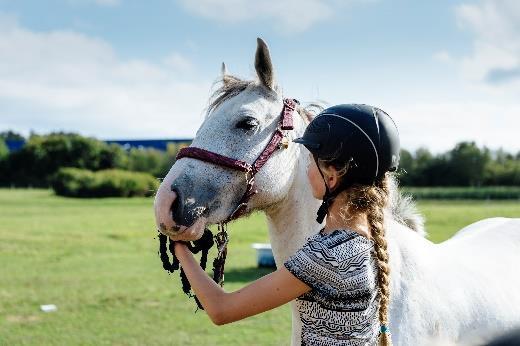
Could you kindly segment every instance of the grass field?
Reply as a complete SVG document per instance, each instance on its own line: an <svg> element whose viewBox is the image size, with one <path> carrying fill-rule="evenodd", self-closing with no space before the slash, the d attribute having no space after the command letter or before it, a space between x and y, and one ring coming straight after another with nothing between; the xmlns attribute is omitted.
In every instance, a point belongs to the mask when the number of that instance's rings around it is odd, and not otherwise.
<svg viewBox="0 0 520 346"><path fill-rule="evenodd" d="M0 190L0 345L68 345L72 344L93 345L287 345L290 337L290 308L286 306L230 325L214 327L203 311L195 312L195 303L181 292L178 275L170 276L162 269L157 253L151 198L78 200L57 197L47 190ZM520 217L520 203L512 201L419 201L419 207L426 217L431 239L437 242L445 239L462 227L479 219L495 216ZM231 239L226 266L226 290L234 290L269 272L255 268L255 252L249 245L253 242L266 242L268 238L263 216L258 214L229 226ZM39 310L40 304L57 304L58 312L44 313Z"/></svg>

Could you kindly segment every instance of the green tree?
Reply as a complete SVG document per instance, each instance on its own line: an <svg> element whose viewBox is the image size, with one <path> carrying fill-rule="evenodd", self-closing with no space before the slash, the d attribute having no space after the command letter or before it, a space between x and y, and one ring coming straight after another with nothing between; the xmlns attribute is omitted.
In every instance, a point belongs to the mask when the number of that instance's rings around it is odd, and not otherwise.
<svg viewBox="0 0 520 346"><path fill-rule="evenodd" d="M161 170L162 170L168 160L168 158L165 152L156 149L148 148L131 148L128 153L128 170L133 171L143 172L147 172L157 177L162 174Z"/></svg>
<svg viewBox="0 0 520 346"><path fill-rule="evenodd" d="M446 154L438 154L430 160L421 172L424 177L424 186L443 186L452 185L451 176L450 171L449 160Z"/></svg>
<svg viewBox="0 0 520 346"><path fill-rule="evenodd" d="M399 164L398 171L400 183L402 185L413 185L414 163L414 159L412 154L408 151L404 149L401 149L400 154Z"/></svg>
<svg viewBox="0 0 520 346"><path fill-rule="evenodd" d="M94 170L100 169L100 160L102 151L108 146L105 143L92 138L83 137L73 133L52 133L52 134L41 136L33 134L25 145L21 150L11 153L9 157L8 167L10 184L14 184L18 186L48 186L50 176L54 174L60 167L73 167Z"/></svg>
<svg viewBox="0 0 520 346"><path fill-rule="evenodd" d="M114 168L127 169L129 162L129 158L123 147L117 144L112 143L112 144L102 146L99 155L99 169L110 169Z"/></svg>
<svg viewBox="0 0 520 346"><path fill-rule="evenodd" d="M429 184L430 180L428 174L427 176L427 171L432 163L433 159L433 155L431 153L428 149L424 147L420 147L415 151L412 178L412 185L419 186L425 186Z"/></svg>
<svg viewBox="0 0 520 346"><path fill-rule="evenodd" d="M11 130L6 130L8 131L4 131L0 132L0 139L7 140L25 140L25 139L22 135Z"/></svg>
<svg viewBox="0 0 520 346"><path fill-rule="evenodd" d="M520 160L513 157L502 160L497 160L491 161L486 165L484 175L484 185L491 185L516 186L520 185Z"/></svg>
<svg viewBox="0 0 520 346"><path fill-rule="evenodd" d="M0 139L0 186L2 185L6 185L8 181L8 173L7 164L9 152L8 148L3 139Z"/></svg>
<svg viewBox="0 0 520 346"><path fill-rule="evenodd" d="M486 148L480 150L476 145L474 141L469 142L460 142L448 153L451 177L450 178L450 185L465 186L481 186L484 180L484 170L491 158L490 151Z"/></svg>
<svg viewBox="0 0 520 346"><path fill-rule="evenodd" d="M0 161L2 161L6 159L9 154L9 150L3 139L0 138Z"/></svg>

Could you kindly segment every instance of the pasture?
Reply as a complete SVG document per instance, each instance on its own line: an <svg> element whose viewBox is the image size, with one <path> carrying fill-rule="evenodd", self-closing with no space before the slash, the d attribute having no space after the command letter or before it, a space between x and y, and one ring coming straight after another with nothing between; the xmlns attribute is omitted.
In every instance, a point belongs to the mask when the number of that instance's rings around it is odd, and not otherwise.
<svg viewBox="0 0 520 346"><path fill-rule="evenodd" d="M11 345L39 344L54 345L73 344L154 345L279 345L289 343L291 329L289 305L233 324L219 327L213 326L203 311L195 312L195 303L181 292L178 275L170 276L162 269L157 253L158 242L155 238L152 198L116 199L70 199L54 196L50 190L0 190L0 344ZM477 220L495 216L518 217L520 213L520 203L516 201L470 201L420 200L417 205L426 218L426 228L432 240L438 242L446 239L462 227ZM256 262L254 250L249 245L254 242L268 242L268 236L263 215L257 214L229 225L230 241L224 288L232 291L269 272L255 268ZM44 313L39 310L41 304L57 304L58 312Z"/></svg>

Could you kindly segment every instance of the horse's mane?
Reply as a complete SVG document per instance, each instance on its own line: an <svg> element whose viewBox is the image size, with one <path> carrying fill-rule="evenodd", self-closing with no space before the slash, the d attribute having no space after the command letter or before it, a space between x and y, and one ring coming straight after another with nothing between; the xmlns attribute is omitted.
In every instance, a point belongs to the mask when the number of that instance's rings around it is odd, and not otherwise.
<svg viewBox="0 0 520 346"><path fill-rule="evenodd" d="M206 117L210 115L214 110L227 100L239 94L251 86L258 85L254 80L245 80L235 76L226 74L214 84L220 84L220 86L211 94L209 104L207 111ZM315 102L304 106L298 106L297 110L307 124L320 112L324 109L324 102ZM265 88L263 88L267 97L272 96Z"/></svg>
<svg viewBox="0 0 520 346"><path fill-rule="evenodd" d="M221 84L211 95L207 112L207 117L214 110L223 103L227 100L239 94L246 89L246 88L255 84L255 82L251 80L244 80L235 76L229 75L225 75L222 79L217 80L215 84Z"/></svg>
<svg viewBox="0 0 520 346"><path fill-rule="evenodd" d="M424 236L426 235L424 227L424 219L417 209L415 202L413 200L412 196L404 195L399 191L398 178L395 174L390 174L390 185L389 208L395 220ZM254 80L245 80L238 77L226 74L214 84L221 84L211 95L206 117L208 117L213 111L227 100L239 94L251 86L258 85ZM298 106L297 110L307 124L319 113L324 109L326 103L322 101L318 101L304 106ZM264 87L264 91L267 97L273 96Z"/></svg>
<svg viewBox="0 0 520 346"><path fill-rule="evenodd" d="M424 218L418 210L412 195L404 195L399 189L399 181L395 171L389 174L389 202L388 202L391 213L396 221L406 226L424 237L427 235L424 226Z"/></svg>

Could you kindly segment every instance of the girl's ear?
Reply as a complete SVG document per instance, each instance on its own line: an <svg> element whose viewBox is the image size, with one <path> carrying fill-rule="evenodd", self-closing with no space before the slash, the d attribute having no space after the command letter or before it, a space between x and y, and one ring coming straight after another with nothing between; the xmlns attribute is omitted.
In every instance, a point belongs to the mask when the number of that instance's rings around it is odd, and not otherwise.
<svg viewBox="0 0 520 346"><path fill-rule="evenodd" d="M329 189L332 190L339 184L339 176L337 170L333 167L335 166L329 166L328 169L328 181Z"/></svg>

